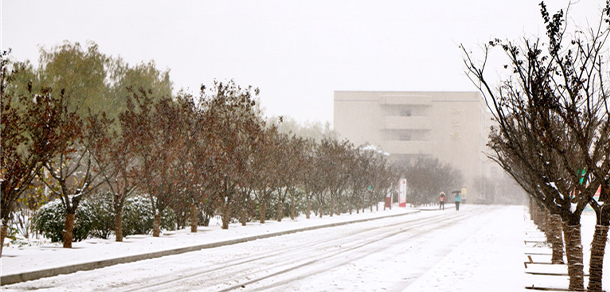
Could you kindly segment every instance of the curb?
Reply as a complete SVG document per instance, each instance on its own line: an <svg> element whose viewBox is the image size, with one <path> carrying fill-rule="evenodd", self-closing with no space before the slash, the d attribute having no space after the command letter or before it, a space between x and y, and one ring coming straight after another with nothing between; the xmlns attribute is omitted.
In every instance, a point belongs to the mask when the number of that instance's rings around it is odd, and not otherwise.
<svg viewBox="0 0 610 292"><path fill-rule="evenodd" d="M300 232L332 227L381 219L408 215L420 212L420 210L411 212L358 220L334 223L316 226L307 227L296 229L272 233L210 243L180 248L129 256L71 265L60 267L9 275L4 275L0 277L0 286L8 285L28 281L34 280L82 271L92 270L115 265L156 258L164 256L175 255L205 249L213 248L241 243L261 239L290 234Z"/></svg>

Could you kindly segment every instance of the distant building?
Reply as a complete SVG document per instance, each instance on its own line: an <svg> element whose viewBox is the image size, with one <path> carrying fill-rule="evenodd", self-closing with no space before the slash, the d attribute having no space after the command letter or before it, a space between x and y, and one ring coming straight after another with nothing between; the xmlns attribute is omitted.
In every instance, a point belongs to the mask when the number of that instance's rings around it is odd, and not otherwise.
<svg viewBox="0 0 610 292"><path fill-rule="evenodd" d="M499 172L498 167L485 156L491 151L486 147L491 121L491 116L480 93L476 92L410 92L388 91L334 91L334 127L341 139L347 138L356 145L371 144L379 147L389 153L391 161L408 160L419 155L428 155L450 164L462 171L468 192L466 197L469 202L480 201L486 196L476 185L478 177L489 177Z"/></svg>

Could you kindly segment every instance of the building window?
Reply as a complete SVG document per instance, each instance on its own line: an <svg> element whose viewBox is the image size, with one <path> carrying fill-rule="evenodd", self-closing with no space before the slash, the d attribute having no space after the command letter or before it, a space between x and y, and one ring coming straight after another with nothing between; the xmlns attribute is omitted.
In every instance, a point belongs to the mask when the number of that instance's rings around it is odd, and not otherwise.
<svg viewBox="0 0 610 292"><path fill-rule="evenodd" d="M400 112L400 116L402 116L407 117L412 116L412 110L410 109L402 109Z"/></svg>
<svg viewBox="0 0 610 292"><path fill-rule="evenodd" d="M402 141L411 141L412 139L412 137L410 133L404 133L399 135L399 140Z"/></svg>

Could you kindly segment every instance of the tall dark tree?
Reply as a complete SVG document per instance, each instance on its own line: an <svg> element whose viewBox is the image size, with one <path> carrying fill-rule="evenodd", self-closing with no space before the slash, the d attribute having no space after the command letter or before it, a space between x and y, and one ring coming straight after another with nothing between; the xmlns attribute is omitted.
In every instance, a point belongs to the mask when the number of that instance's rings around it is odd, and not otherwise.
<svg viewBox="0 0 610 292"><path fill-rule="evenodd" d="M147 92L155 100L164 97L172 97L173 84L169 75L169 70L164 71L159 69L154 61L144 62L134 65L129 64L120 58L109 58L106 68L107 74L112 82L109 86L109 95L104 102L106 103L104 110L110 118L116 119L120 113L126 110L127 102L127 97L131 96L133 91L140 92L141 90Z"/></svg>
<svg viewBox="0 0 610 292"><path fill-rule="evenodd" d="M100 52L97 44L90 42L83 48L80 43L71 43L66 41L60 45L47 49L41 47L40 58L40 68L36 71L40 82L39 86L60 90L64 90L64 97L71 110L76 112L83 117L87 116L89 112L97 113L101 111L110 112L112 108L112 104L109 85L107 81L109 77L107 71L109 59L106 55Z"/></svg>

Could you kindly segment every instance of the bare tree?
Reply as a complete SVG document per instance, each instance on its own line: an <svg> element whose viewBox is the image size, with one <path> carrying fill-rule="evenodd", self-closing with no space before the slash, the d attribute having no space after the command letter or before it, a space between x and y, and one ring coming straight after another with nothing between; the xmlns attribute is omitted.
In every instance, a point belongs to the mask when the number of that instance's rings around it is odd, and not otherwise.
<svg viewBox="0 0 610 292"><path fill-rule="evenodd" d="M580 215L589 202L599 214L591 257L589 291L601 291L601 265L610 217L603 215L607 210L593 200L593 196L600 185L607 187L609 178L608 145L608 96L604 88L603 65L601 53L606 50L605 46L608 35L609 5L607 1L598 28L590 29L587 37L583 31L578 30L572 35L566 34L567 24L564 12L560 11L551 16L547 11L545 4L541 3L542 17L547 28L548 44L543 44L539 39L532 41L525 39L521 45L508 41L493 40L485 47L485 51L498 47L504 51L508 59L509 78L503 81L497 88L489 84L485 75L485 62L476 65L469 53L464 50L468 74L484 95L498 125L490 136L490 145L495 153L494 159L535 199L542 204L554 215L559 215L563 222L571 290L584 290L580 228Z"/></svg>

